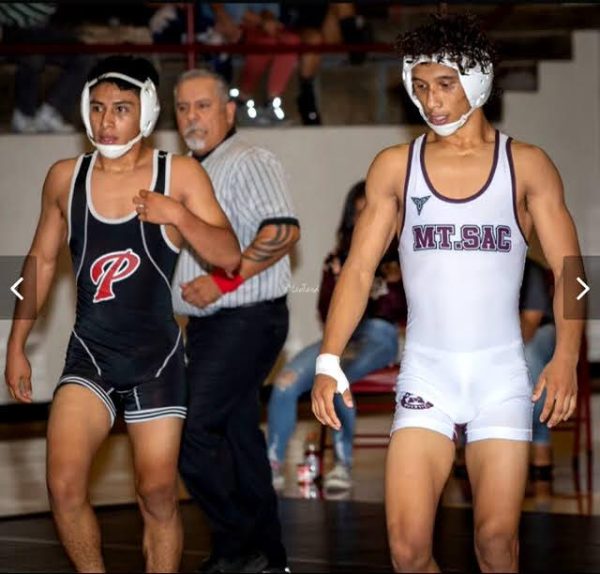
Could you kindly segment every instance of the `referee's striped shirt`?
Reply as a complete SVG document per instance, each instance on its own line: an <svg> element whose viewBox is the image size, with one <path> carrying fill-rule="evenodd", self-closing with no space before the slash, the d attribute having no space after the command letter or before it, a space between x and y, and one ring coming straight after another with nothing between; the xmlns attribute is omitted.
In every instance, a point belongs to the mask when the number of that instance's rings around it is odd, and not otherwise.
<svg viewBox="0 0 600 574"><path fill-rule="evenodd" d="M289 195L282 165L270 151L250 144L235 133L226 139L201 162L210 177L217 199L230 221L243 251L252 243L261 227L271 223L284 222L298 224ZM287 255L274 264L246 281L236 290L223 296L213 303L201 309L189 304L182 299L180 285L207 273L201 260L187 244L181 251L173 279L173 303L176 314L202 317L211 314L223 308L233 308L278 298L287 294L290 286L290 263Z"/></svg>

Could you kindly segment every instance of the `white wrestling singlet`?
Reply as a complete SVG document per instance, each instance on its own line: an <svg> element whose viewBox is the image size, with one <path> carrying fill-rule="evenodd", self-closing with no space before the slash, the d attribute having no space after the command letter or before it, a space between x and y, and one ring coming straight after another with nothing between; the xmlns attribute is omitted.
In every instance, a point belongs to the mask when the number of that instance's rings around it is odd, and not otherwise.
<svg viewBox="0 0 600 574"><path fill-rule="evenodd" d="M472 441L487 438L531 440L531 385L524 357L519 317L519 297L527 248L527 243L517 218L515 180L510 147L511 139L496 131L493 165L487 181L480 191L465 199L450 199L437 192L428 176L424 160L426 135L411 143L405 187L403 228L400 235L399 252L408 309L406 341L397 388L397 405L392 432L400 428L416 426L438 431L452 438L455 424L467 424L467 438Z"/></svg>

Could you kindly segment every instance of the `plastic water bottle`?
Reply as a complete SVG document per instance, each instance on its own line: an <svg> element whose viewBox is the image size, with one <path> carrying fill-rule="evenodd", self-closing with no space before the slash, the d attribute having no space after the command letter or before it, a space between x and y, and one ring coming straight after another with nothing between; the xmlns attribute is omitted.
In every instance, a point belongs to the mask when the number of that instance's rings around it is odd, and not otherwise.
<svg viewBox="0 0 600 574"><path fill-rule="evenodd" d="M304 464L308 470L307 471L311 481L314 481L321 477L320 459L318 453L318 449L315 434L310 434L307 438L305 445L305 453Z"/></svg>
<svg viewBox="0 0 600 574"><path fill-rule="evenodd" d="M318 499L322 498L321 492L318 486L313 482L305 484L301 484L299 487L299 493L302 498L309 499Z"/></svg>

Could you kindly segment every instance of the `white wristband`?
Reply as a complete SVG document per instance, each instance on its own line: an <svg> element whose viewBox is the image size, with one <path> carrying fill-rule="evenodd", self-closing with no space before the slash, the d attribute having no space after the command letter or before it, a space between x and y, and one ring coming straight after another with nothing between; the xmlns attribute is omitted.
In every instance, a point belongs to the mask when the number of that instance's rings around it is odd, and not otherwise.
<svg viewBox="0 0 600 574"><path fill-rule="evenodd" d="M340 366L340 359L338 356L331 354L320 354L316 360L316 368L315 375L322 374L332 377L336 381L337 385L336 392L341 394L350 388L348 380Z"/></svg>

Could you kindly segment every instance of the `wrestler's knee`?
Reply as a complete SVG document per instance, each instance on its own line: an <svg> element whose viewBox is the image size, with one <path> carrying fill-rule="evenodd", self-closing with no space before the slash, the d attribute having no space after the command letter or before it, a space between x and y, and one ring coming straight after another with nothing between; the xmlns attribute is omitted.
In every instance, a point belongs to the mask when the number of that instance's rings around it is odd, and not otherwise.
<svg viewBox="0 0 600 574"><path fill-rule="evenodd" d="M88 496L88 488L87 481L84 474L68 467L64 467L48 474L47 481L47 488L51 507L54 511L67 512L79 509L86 503Z"/></svg>
<svg viewBox="0 0 600 574"><path fill-rule="evenodd" d="M518 562L518 533L511 527L509 527L497 521L487 521L477 526L475 533L475 550L480 566L483 570L494 571L506 571Z"/></svg>
<svg viewBox="0 0 600 574"><path fill-rule="evenodd" d="M432 559L432 551L431 542L427 536L416 533L409 533L402 529L391 526L389 529L389 543L392 563L395 572L410 572L421 571L425 569Z"/></svg>
<svg viewBox="0 0 600 574"><path fill-rule="evenodd" d="M139 505L143 515L158 520L166 520L172 517L176 511L178 502L177 485L176 480L171 477L148 477L138 480L136 487L136 492Z"/></svg>

